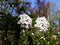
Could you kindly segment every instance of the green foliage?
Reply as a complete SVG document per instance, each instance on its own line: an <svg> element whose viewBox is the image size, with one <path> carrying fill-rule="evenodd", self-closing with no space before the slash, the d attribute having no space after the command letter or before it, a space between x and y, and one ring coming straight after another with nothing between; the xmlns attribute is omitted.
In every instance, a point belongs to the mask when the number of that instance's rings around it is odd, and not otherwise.
<svg viewBox="0 0 60 45"><path fill-rule="evenodd" d="M1 29L3 32L2 36L3 40L6 38L7 38L6 42L12 42L15 44L13 45L18 45L19 42L20 44L21 45L60 45L60 34L58 34L57 26L54 25L53 22L55 19L56 18L59 19L60 19L60 17L58 18L56 16L54 17L54 15L52 20L52 16L49 21L50 22L50 26L47 32L45 33L41 32L34 27L35 22L36 18L35 16L29 16L32 17L32 24L33 22L32 27L29 28L29 30L26 30L22 31L24 30L20 27L21 26L17 24L18 20L19 20L18 17L15 17L8 13L10 12L6 9L4 10L2 16L3 14L1 21L2 22ZM28 10L26 9L25 8L22 4L22 8L21 6L18 11L21 13L21 11L26 12ZM19 0L19 2L21 1L23 0ZM10 31L10 32L9 33L9 31ZM11 43L9 43L9 44L10 44Z"/></svg>
<svg viewBox="0 0 60 45"><path fill-rule="evenodd" d="M54 27L54 25L52 25L52 23L50 21L51 24L50 27L48 28L48 31L46 33L41 32L35 28L33 27L33 28L30 27L30 29L29 30L24 30L25 32L22 31L22 33L20 33L20 38L21 38L21 40L23 40L22 42L25 42L24 45L29 45L29 42L30 42L30 45L59 45L60 43L59 43L60 41L59 40L60 38L59 38L60 36L59 35L58 32L55 32L59 30L55 30L56 29L56 27ZM33 20L33 24L35 24L35 21ZM24 37L26 37L24 38ZM29 39L29 40L28 40ZM28 40L28 41L27 40Z"/></svg>

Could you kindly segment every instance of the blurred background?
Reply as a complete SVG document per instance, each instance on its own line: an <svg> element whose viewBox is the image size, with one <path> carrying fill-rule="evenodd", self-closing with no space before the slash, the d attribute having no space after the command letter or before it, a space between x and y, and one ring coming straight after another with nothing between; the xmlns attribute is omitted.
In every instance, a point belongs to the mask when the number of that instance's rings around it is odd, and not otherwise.
<svg viewBox="0 0 60 45"><path fill-rule="evenodd" d="M59 41L60 43L60 35L59 37L60 33L60 0L0 0L0 45L60 45ZM35 28L30 28L30 30L29 28L30 32L29 34L29 31L26 31L25 29L25 33L21 33L22 29L20 26L20 25L17 24L18 20L19 20L18 16L21 14L22 14L25 13L30 16L33 20L37 18L39 16L40 17L45 16L50 23L50 25L51 25L49 29L51 31L45 34L47 35L44 35L43 33L43 35L40 33L41 34L34 32ZM37 37L35 36L40 35L40 37L43 36L47 38L46 40L41 40L41 42L39 36ZM54 35L55 37L53 37L55 39L56 36L57 34L57 38L58 39L54 40L50 40L51 35L52 37ZM29 35L30 33L32 33L33 32L37 34L33 36ZM27 35L24 35L25 34ZM36 38L33 38L34 37ZM45 42L47 43L44 43Z"/></svg>

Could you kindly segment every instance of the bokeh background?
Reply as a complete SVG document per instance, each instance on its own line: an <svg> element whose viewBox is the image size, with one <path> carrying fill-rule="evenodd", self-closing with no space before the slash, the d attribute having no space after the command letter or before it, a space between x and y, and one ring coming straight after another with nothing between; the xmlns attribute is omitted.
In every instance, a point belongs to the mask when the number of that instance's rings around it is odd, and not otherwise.
<svg viewBox="0 0 60 45"><path fill-rule="evenodd" d="M0 45L60 45L60 0L0 0ZM47 32L45 33L43 33L36 29L33 25L35 24L35 19L36 21L37 17L43 17L43 16L49 21L50 25L50 27L49 27ZM32 18L32 25L33 23L32 28L31 26L28 30L24 28L23 28L22 29L20 24L17 24L17 23L19 20L18 16L21 14L27 14L28 16ZM24 29L24 32L23 30Z"/></svg>

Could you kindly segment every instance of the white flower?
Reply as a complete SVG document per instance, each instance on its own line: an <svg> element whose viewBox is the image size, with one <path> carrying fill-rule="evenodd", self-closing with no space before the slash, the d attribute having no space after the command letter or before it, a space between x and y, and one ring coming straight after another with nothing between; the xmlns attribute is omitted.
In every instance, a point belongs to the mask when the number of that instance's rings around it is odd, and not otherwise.
<svg viewBox="0 0 60 45"><path fill-rule="evenodd" d="M34 33L30 33L33 35L34 37Z"/></svg>
<svg viewBox="0 0 60 45"><path fill-rule="evenodd" d="M60 34L60 32L57 33Z"/></svg>
<svg viewBox="0 0 60 45"><path fill-rule="evenodd" d="M35 22L37 23L34 25L34 26L40 30L42 33L42 31L45 32L49 29L47 28L51 25L49 23L45 17L38 17Z"/></svg>
<svg viewBox="0 0 60 45"><path fill-rule="evenodd" d="M29 25L25 25L27 26L25 28L29 29Z"/></svg>
<svg viewBox="0 0 60 45"><path fill-rule="evenodd" d="M25 33L25 30L22 30L23 33Z"/></svg>
<svg viewBox="0 0 60 45"><path fill-rule="evenodd" d="M21 19L18 21L18 24L22 24L20 25L25 28L30 28L28 27L32 25L32 19L26 14L22 14L17 17ZM23 25L25 26L22 26Z"/></svg>

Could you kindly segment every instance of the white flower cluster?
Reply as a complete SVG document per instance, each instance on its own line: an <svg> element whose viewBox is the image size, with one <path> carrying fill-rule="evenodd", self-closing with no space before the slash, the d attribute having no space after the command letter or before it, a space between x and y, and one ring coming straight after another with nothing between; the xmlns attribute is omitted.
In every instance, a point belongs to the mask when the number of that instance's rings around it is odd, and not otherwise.
<svg viewBox="0 0 60 45"><path fill-rule="evenodd" d="M35 27L41 31L41 32L45 32L49 29L48 28L50 25L46 18L44 17L38 17L35 22L37 23L33 26ZM21 24L21 27L28 29L29 29L30 26L32 26L32 19L26 14L21 14L20 16L19 14L20 21L19 19L18 24Z"/></svg>
<svg viewBox="0 0 60 45"><path fill-rule="evenodd" d="M32 19L26 14L21 14L20 16L19 14L20 21L19 19L18 24L21 24L21 27L28 28L30 28L28 27L32 25Z"/></svg>
<svg viewBox="0 0 60 45"><path fill-rule="evenodd" d="M45 17L38 17L35 22L37 23L34 25L34 26L42 32L46 32L47 31L50 24L49 23Z"/></svg>

